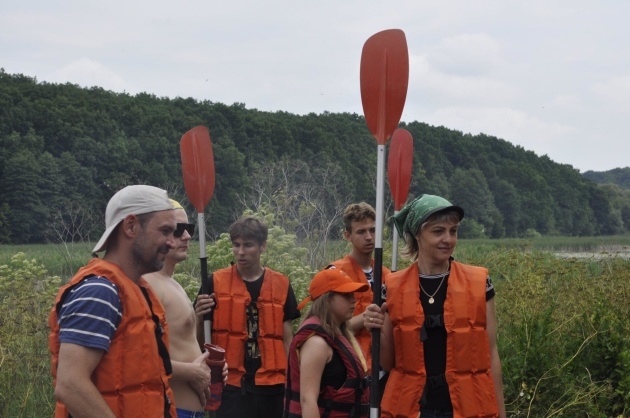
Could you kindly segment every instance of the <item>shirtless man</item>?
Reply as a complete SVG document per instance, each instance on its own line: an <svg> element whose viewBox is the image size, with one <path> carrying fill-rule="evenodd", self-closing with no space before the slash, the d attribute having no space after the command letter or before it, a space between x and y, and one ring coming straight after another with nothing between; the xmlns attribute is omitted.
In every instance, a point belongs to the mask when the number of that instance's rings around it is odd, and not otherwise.
<svg viewBox="0 0 630 418"><path fill-rule="evenodd" d="M144 276L160 299L166 312L166 320L169 326L170 355L173 368L173 373L170 384L174 394L178 418L204 418L204 408L209 397L210 370L205 363L208 353L202 353L196 338L196 316L191 302L182 286L172 278L176 264L187 259L188 244L194 233L194 224L189 224L186 212L178 202L171 200L174 208L177 227L174 233L176 246L167 255L162 270Z"/></svg>

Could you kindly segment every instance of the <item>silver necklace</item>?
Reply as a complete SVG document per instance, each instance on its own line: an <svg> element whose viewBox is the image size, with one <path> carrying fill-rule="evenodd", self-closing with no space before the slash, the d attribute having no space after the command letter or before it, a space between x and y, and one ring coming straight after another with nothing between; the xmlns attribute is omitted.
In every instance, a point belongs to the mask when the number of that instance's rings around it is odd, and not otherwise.
<svg viewBox="0 0 630 418"><path fill-rule="evenodd" d="M431 295L426 292L422 286L421 281L420 282L420 287L423 293L428 297L429 297L429 301L428 299L429 304L433 304L435 301L434 297L438 292L442 285L445 279L449 274L451 272L447 272L443 274L442 279L435 292Z"/></svg>

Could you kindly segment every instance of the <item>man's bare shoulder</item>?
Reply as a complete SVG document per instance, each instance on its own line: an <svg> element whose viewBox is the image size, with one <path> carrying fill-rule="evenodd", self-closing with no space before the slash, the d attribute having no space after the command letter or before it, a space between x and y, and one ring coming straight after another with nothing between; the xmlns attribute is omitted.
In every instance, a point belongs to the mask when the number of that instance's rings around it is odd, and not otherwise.
<svg viewBox="0 0 630 418"><path fill-rule="evenodd" d="M167 278L160 274L160 272L157 272L148 274L142 276L163 303L164 301L165 290L166 282Z"/></svg>

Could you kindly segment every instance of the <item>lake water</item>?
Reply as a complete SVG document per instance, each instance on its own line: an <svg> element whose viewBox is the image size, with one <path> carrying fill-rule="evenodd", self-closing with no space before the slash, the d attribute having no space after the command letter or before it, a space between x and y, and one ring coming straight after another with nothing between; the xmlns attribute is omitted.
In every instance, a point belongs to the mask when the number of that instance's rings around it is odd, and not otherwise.
<svg viewBox="0 0 630 418"><path fill-rule="evenodd" d="M597 250L598 251L567 251L553 252L559 258L591 259L602 259L617 258L630 259L630 247L618 245L607 246Z"/></svg>

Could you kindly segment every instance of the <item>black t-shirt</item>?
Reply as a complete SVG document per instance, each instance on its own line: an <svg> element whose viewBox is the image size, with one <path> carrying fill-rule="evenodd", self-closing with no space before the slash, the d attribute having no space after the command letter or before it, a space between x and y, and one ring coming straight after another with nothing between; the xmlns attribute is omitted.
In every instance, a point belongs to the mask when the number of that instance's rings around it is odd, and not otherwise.
<svg viewBox="0 0 630 418"><path fill-rule="evenodd" d="M445 373L446 365L446 345L447 335L444 325L433 327L425 327L428 338L424 342L424 361L427 377L438 376ZM448 273L436 275L419 275L420 283L424 291L420 290L420 298L425 317L431 315L443 315L444 307L448 284ZM448 388L445 384L435 387L427 385L425 391L426 397L423 398L427 401L421 405L426 408L445 409L452 409ZM486 288L486 302L495 297L495 291L489 276L487 277ZM425 292L433 296L433 304L429 303L430 298Z"/></svg>
<svg viewBox="0 0 630 418"><path fill-rule="evenodd" d="M258 345L258 326L259 320L256 302L259 298L265 272L259 278L253 281L244 281L248 292L251 298L251 302L246 308L248 337L246 341L244 364L245 370L245 374L241 388L231 387L227 385L226 390L244 390L251 393L262 394L282 394L284 389L284 385L256 386L254 379L256 372L261 366L260 351ZM300 317L300 313L297 309L297 301L293 289L290 283L284 307L284 312L283 321L288 321L296 319ZM211 275L209 282L209 294L214 293L214 283ZM214 309L210 313L210 320L213 321Z"/></svg>
<svg viewBox="0 0 630 418"><path fill-rule="evenodd" d="M368 282L372 291L374 291L374 286L373 269L369 271L364 271L365 275L366 275L366 279ZM386 287L384 281L384 277L381 277L382 282L381 287L381 302L385 302L386 300Z"/></svg>
<svg viewBox="0 0 630 418"><path fill-rule="evenodd" d="M320 387L331 386L338 390L345 383L347 376L347 371L340 354L334 348L331 361L325 365L322 375Z"/></svg>

